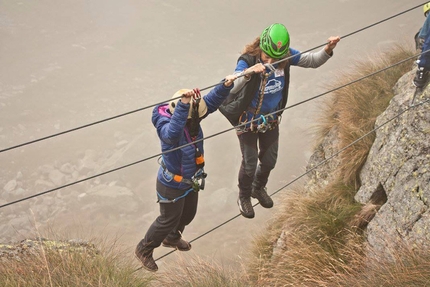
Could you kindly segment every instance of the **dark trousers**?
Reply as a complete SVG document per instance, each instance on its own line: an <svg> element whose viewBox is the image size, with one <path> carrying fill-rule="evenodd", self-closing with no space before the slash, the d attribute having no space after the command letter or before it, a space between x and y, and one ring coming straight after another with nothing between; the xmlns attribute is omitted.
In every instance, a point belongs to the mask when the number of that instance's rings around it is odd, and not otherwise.
<svg viewBox="0 0 430 287"><path fill-rule="evenodd" d="M242 197L250 197L252 190L252 184L258 188L266 186L271 171L275 166L277 160L279 141L279 127L275 126L272 130L268 130L264 133L245 132L245 133L238 134L238 137L242 154L242 161L238 176L239 196Z"/></svg>
<svg viewBox="0 0 430 287"><path fill-rule="evenodd" d="M191 192L185 197L180 199L174 203L159 203L160 207L160 215L155 220L149 228L144 238L139 243L140 248L144 250L143 253L149 253L155 248L160 246L163 240L166 238L174 240L180 238L186 226L193 220L197 210L198 198L198 192ZM180 190L167 187L162 184L157 179L156 189L159 193L159 194L165 198L172 199L177 198L185 192Z"/></svg>
<svg viewBox="0 0 430 287"><path fill-rule="evenodd" d="M430 52L427 52L427 53L420 55L419 60L418 66L426 68L428 70L430 70ZM426 37L422 50L422 52L424 52L430 49L430 30Z"/></svg>

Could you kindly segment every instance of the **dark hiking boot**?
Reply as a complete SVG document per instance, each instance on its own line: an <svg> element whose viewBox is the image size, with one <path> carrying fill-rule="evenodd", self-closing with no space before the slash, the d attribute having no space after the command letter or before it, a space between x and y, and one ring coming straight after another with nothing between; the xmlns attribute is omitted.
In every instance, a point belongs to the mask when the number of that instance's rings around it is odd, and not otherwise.
<svg viewBox="0 0 430 287"><path fill-rule="evenodd" d="M423 88L426 84L428 80L429 76L429 71L423 67L418 67L415 77L413 80L413 84L418 88Z"/></svg>
<svg viewBox="0 0 430 287"><path fill-rule="evenodd" d="M179 250L180 251L187 251L191 249L191 244L181 238L175 239L174 240L166 238L166 239L163 240L162 245L165 247L175 248Z"/></svg>
<svg viewBox="0 0 430 287"><path fill-rule="evenodd" d="M140 260L142 264L145 269L152 272L156 272L158 269L158 267L154 259L153 258L153 250L152 250L149 252L145 253L143 249L142 249L139 244L136 248L135 253L136 257Z"/></svg>
<svg viewBox="0 0 430 287"><path fill-rule="evenodd" d="M273 206L273 202L271 198L267 193L267 191L266 187L256 188L253 187L251 195L252 197L257 199L262 207L267 208L272 208Z"/></svg>
<svg viewBox="0 0 430 287"><path fill-rule="evenodd" d="M239 197L237 201L241 215L247 218L254 218L255 215L253 207L251 201L250 197L246 198L247 197Z"/></svg>

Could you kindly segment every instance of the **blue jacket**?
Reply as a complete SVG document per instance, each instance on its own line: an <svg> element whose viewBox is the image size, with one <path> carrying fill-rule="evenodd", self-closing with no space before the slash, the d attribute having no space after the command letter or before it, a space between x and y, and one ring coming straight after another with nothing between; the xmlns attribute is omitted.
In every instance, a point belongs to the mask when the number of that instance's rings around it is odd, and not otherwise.
<svg viewBox="0 0 430 287"><path fill-rule="evenodd" d="M262 102L262 106L259 114L254 116L257 118L261 115L265 115L280 109L283 97L288 98L289 76L289 67L283 71L281 70L276 70L276 72L271 74L269 77L264 90L264 99ZM298 62L301 56L297 50L290 48L290 56L293 56L289 62L290 65L297 65ZM240 59L237 64L235 72L240 72L250 67L246 60ZM249 107L255 109L258 103L259 91L257 90L253 99ZM251 111L246 119L242 119L242 121L251 121L254 115ZM276 119L277 114L273 115L274 119ZM266 72L270 72L270 70L266 68ZM273 66L277 69L277 64ZM284 105L282 108L286 107Z"/></svg>
<svg viewBox="0 0 430 287"><path fill-rule="evenodd" d="M234 126L247 121L246 127L250 126L249 122L253 119L259 119L261 115L272 114L269 121L276 121L277 116L281 114L286 105L288 97L290 66L297 66L305 68L316 68L322 65L332 56L325 52L324 48L317 52L308 52L304 53L289 47L289 60L284 70L277 69L269 78L264 88L264 95L261 108L258 114L255 114L257 105L259 101L259 91L261 83L261 76L258 74L252 74L250 80L245 80L245 78L237 79L236 86L220 108L221 112L230 122ZM252 66L257 62L257 57L247 54L243 54L238 59L235 73L240 73ZM273 114L275 111L280 111L276 114ZM259 122L254 122L254 124L259 124Z"/></svg>
<svg viewBox="0 0 430 287"><path fill-rule="evenodd" d="M191 142L185 131L190 104L185 104L179 101L175 108L174 114L172 115L167 104L162 104L155 107L152 114L152 122L156 129L159 137L163 154L162 158L167 170L176 175L181 175L183 178L190 179L198 170L195 160L195 154L196 148L194 144L186 146L171 152L166 152L172 149L182 146ZM220 105L228 95L233 86L226 87L222 84L217 86L201 99L205 101L207 108L207 113L204 117L216 111ZM173 178L166 173L164 169L160 166L157 177L160 182L169 187L182 190L189 189L191 185L184 183L176 182ZM203 141L199 141L196 145L203 155L204 154ZM196 140L203 139L203 131L199 125L199 132Z"/></svg>

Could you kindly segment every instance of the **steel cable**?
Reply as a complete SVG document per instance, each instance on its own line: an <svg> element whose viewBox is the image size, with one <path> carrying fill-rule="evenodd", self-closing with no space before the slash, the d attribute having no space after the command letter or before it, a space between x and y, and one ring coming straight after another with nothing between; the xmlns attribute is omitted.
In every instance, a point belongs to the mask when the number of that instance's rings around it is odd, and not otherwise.
<svg viewBox="0 0 430 287"><path fill-rule="evenodd" d="M184 147L195 144L195 143L218 136L231 130L234 130L247 124L259 120L255 118L255 120L247 122L213 134L203 138L186 144L164 152L156 154L140 160L118 167L86 178L57 187L26 197L7 203L0 205L0 209L4 207L8 206L55 191L60 189L74 185L91 179L111 173L137 164L157 157L172 151L178 150ZM422 53L415 55L407 58L389 66L367 75L359 78L348 83L325 92L303 101L274 112L270 114L278 113L278 112L293 108L310 101L332 92L353 84L359 81L363 80L376 74L403 63L416 57ZM426 53L430 51L429 49Z"/></svg>
<svg viewBox="0 0 430 287"><path fill-rule="evenodd" d="M97 121L80 126L67 130L37 139L26 142L12 146L6 148L0 149L0 153L8 151L21 147L39 142L45 140L69 133L85 128L92 126L115 119L138 112L142 111L155 106L175 99L179 99L180 97L170 99L157 103L153 104L137 109L110 117ZM341 37L342 39L363 31L370 28L404 14L424 5L424 4L428 2L424 2L424 3L413 7L379 21L354 31L347 34ZM293 56L287 57L279 61L273 63L270 65L274 65L290 59L303 53L305 53L324 46L327 44L325 43L299 53ZM199 90L202 91L212 88L223 83L225 81L220 81L222 82L214 84L201 89ZM237 77L239 78L253 73L245 73Z"/></svg>

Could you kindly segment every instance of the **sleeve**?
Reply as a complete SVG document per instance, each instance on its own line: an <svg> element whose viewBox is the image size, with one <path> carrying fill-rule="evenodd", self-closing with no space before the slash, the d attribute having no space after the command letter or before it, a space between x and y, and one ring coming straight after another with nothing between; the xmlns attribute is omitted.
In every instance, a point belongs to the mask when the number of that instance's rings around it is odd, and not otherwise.
<svg viewBox="0 0 430 287"><path fill-rule="evenodd" d="M291 48L289 48L290 57L291 57L290 61L291 65L298 65L298 64L300 60L302 55L301 52L295 49Z"/></svg>
<svg viewBox="0 0 430 287"><path fill-rule="evenodd" d="M430 17L427 17L419 33L418 37L424 39L425 39L427 34L428 34L430 26Z"/></svg>
<svg viewBox="0 0 430 287"><path fill-rule="evenodd" d="M204 100L207 106L208 110L208 114L216 111L229 94L233 87L234 87L234 82L231 86L227 87L226 87L222 84L219 85L212 89L208 94L204 96L202 100Z"/></svg>
<svg viewBox="0 0 430 287"><path fill-rule="evenodd" d="M241 77L235 80L234 88L231 91L232 93L236 93L250 80L243 77ZM236 67L234 74L239 74L246 70L249 67L246 61L242 60L239 60Z"/></svg>
<svg viewBox="0 0 430 287"><path fill-rule="evenodd" d="M301 67L308 68L317 68L327 62L327 60L331 58L331 55L327 54L324 49L324 48L317 52L308 52L301 54L300 58L296 65Z"/></svg>

